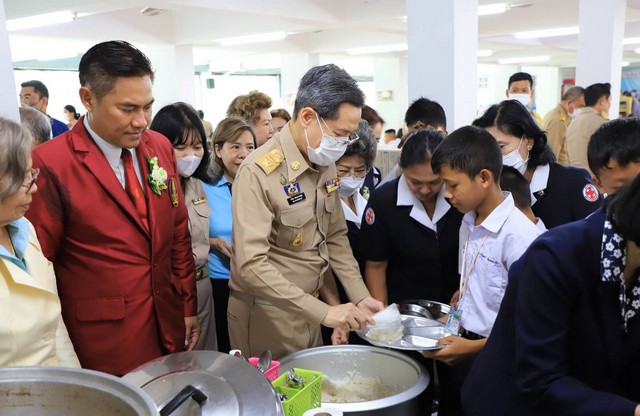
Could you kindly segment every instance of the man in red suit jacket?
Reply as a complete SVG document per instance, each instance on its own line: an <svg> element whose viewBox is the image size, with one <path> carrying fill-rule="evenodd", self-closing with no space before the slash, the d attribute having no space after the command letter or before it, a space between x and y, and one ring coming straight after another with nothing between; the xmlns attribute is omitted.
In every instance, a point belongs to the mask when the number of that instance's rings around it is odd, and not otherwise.
<svg viewBox="0 0 640 416"><path fill-rule="evenodd" d="M87 111L72 130L37 148L33 155L34 167L41 169L37 184L41 190L32 203L29 217L36 229L45 254L54 264L64 320L73 344L83 367L118 375L122 375L150 360L166 354L194 348L198 335L195 267L192 255L187 213L182 196L175 158L170 142L157 133L145 130L151 118L153 73L148 57L124 41L111 41L95 45L82 58L79 69L81 100ZM135 175L129 164L129 179L137 177L143 190L144 210L136 209L136 198L130 197L125 187L130 188L121 154L124 148L131 150Z"/></svg>

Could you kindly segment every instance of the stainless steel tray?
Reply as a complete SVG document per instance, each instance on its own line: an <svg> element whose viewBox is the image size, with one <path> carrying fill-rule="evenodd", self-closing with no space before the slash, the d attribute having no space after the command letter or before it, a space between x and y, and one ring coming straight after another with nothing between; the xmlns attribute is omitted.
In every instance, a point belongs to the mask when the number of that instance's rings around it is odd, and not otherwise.
<svg viewBox="0 0 640 416"><path fill-rule="evenodd" d="M441 349L445 346L436 345L437 340L451 334L447 333L444 328L444 324L436 320L408 315L401 314L401 320L403 327L403 334L402 338L392 341L382 341L371 338L367 336L369 329L355 331L363 339L375 346L391 348L401 350L424 351Z"/></svg>

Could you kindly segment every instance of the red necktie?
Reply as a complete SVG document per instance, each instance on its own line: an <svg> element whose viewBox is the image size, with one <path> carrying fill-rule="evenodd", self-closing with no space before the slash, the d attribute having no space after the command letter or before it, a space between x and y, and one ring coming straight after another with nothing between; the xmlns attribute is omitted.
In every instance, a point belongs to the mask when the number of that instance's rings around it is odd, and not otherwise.
<svg viewBox="0 0 640 416"><path fill-rule="evenodd" d="M133 203L147 230L149 229L148 224L147 206L144 193L136 174L133 164L131 153L128 149L122 149L122 154L121 156L123 161L125 174L125 189L129 197Z"/></svg>

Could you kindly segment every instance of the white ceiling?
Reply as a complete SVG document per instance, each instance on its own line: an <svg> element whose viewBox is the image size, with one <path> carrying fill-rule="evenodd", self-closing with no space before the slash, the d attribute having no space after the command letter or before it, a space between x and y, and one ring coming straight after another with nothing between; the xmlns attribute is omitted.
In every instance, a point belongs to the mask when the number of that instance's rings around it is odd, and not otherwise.
<svg viewBox="0 0 640 416"><path fill-rule="evenodd" d="M123 39L135 44L162 44L193 45L196 65L221 62L230 57L295 52L341 55L349 48L406 43L406 0L108 0L4 0L6 17L10 19L66 10L77 12L78 16L74 22L9 32L14 62L35 59L43 60L80 54L93 44L110 39ZM563 67L575 66L577 35L531 40L517 40L512 33L578 25L578 0L512 0L513 8L504 14L479 17L479 50L492 50L492 56L478 59L483 63L496 63L498 59L519 56L550 55L549 64ZM215 39L271 32L286 31L289 35L285 40L222 48ZM640 37L640 0L627 0L625 37ZM640 62L640 54L633 52L640 44L625 46L623 61ZM145 16L139 12L146 7L168 10L156 16ZM480 5L495 3L506 0L479 0ZM404 56L407 52L393 52L388 55Z"/></svg>

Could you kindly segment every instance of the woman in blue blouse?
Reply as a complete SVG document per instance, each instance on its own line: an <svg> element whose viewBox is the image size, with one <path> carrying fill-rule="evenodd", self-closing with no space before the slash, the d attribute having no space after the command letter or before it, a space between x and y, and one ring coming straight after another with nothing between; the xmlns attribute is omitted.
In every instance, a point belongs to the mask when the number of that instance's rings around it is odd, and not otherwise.
<svg viewBox="0 0 640 416"><path fill-rule="evenodd" d="M213 180L213 185L203 184L211 210L209 225L209 239L210 243L209 260L209 269L214 298L217 336L219 351L230 351L227 318L227 309L229 294L228 283L231 251L232 212L231 203L232 184L237 170L248 154L256 148L256 142L255 135L250 125L244 120L240 118L226 118L220 122L213 133L214 155L209 166L209 172Z"/></svg>

